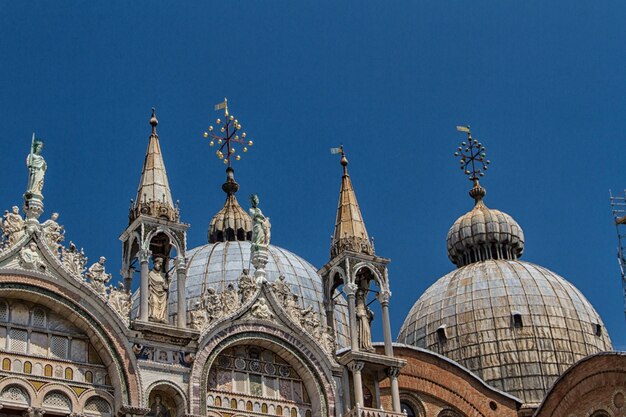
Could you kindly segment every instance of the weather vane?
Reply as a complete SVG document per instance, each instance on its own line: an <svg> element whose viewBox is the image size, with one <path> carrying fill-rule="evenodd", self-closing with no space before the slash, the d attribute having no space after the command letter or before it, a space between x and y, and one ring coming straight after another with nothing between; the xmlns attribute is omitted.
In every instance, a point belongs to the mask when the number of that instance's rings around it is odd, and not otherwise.
<svg viewBox="0 0 626 417"><path fill-rule="evenodd" d="M224 101L215 105L215 111L224 109L225 120L223 122L220 118L216 119L216 124L219 128L219 134L216 134L213 126L209 126L208 131L203 134L204 138L210 138L209 146L215 146L217 142L218 148L216 152L217 157L222 160L225 165L231 166L231 162L233 158L237 161L241 159L241 152L246 153L248 150L247 146L252 146L254 142L250 140L246 141L246 133L241 131L242 126L234 116L229 114L227 99L224 97ZM236 144L241 145L241 150L239 153L234 145Z"/></svg>
<svg viewBox="0 0 626 417"><path fill-rule="evenodd" d="M456 128L458 131L467 133L468 137L467 142L463 141L454 154L456 157L460 157L460 167L469 178L472 181L477 182L480 177L484 176L484 173L488 168L490 161L486 159L485 147L477 140L472 138L469 126L457 126Z"/></svg>

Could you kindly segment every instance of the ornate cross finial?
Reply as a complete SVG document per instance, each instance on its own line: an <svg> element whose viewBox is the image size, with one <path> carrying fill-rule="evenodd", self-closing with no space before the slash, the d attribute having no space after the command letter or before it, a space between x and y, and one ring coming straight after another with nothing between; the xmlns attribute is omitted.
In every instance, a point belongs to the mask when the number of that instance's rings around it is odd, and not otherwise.
<svg viewBox="0 0 626 417"><path fill-rule="evenodd" d="M455 157L460 157L460 167L469 178L472 181L476 184L478 181L479 177L484 176L484 173L488 168L490 161L486 159L485 147L477 140L472 138L469 126L456 126L458 131L467 133L468 137L467 142L463 141L455 153Z"/></svg>
<svg viewBox="0 0 626 417"><path fill-rule="evenodd" d="M210 138L209 146L215 146L217 141L218 148L216 154L219 159L223 160L224 164L230 167L233 158L237 161L241 159L241 152L246 153L248 150L247 146L252 146L254 141L246 140L246 132L241 132L242 126L239 122L233 115L229 115L227 100L226 97L223 102L215 105L215 111L224 109L225 119L223 122L220 118L216 119L216 123L219 127L219 134L216 134L213 126L209 126L208 131L203 134L204 138ZM234 145L239 144L242 149L238 152Z"/></svg>

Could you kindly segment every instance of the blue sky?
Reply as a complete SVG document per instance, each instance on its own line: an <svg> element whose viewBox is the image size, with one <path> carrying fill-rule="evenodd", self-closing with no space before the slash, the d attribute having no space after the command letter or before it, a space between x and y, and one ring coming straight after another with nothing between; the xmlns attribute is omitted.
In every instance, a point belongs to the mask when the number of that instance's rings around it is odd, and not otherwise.
<svg viewBox="0 0 626 417"><path fill-rule="evenodd" d="M224 168L201 135L217 115L211 107L225 96L256 146L235 167L242 202L253 191L261 195L263 211L273 219L273 243L299 254L318 267L327 262L342 168L328 149L343 143L350 159L350 171L370 234L375 237L377 254L391 258L392 314L394 338L412 304L429 285L454 268L446 257L445 238L450 224L473 206L467 192L471 185L459 170L453 152L464 137L453 128L458 124L471 124L474 135L485 143L492 166L482 183L487 190L486 205L510 213L524 228L527 243L523 259L545 266L570 280L585 294L603 317L615 345L626 350L622 293L616 255L616 237L609 206L608 189L620 193L626 186L625 154L626 64L623 23L626 17L625 2L540 1L326 2L234 1L226 2L68 2L41 3L4 1L0 3L0 123L1 207L20 204L28 176L24 163L33 130L46 141L45 156L49 166L45 190L46 214L58 211L68 239L83 247L92 262L106 255L108 269L119 276L121 248L118 236L126 226L129 199L135 197L148 136L150 107L157 107L160 138L174 198L180 200L183 220L191 224L188 247L205 244L207 224L223 203Z"/></svg>

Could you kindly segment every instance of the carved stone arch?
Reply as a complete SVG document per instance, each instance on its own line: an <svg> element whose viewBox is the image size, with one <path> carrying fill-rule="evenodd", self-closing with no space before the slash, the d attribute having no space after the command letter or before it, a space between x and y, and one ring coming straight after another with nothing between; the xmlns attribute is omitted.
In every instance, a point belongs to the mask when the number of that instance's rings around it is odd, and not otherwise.
<svg viewBox="0 0 626 417"><path fill-rule="evenodd" d="M330 281L328 288L328 294L325 296L331 297L333 292L340 284L335 284L336 281L334 276L339 275L341 282L345 285L348 281L344 269L336 265L331 268L328 275Z"/></svg>
<svg viewBox="0 0 626 417"><path fill-rule="evenodd" d="M85 294L66 285L61 285L57 282L30 276L32 274L23 272L19 275L2 275L3 285L0 289L0 298L13 298L39 304L44 306L62 317L77 317L73 324L85 332L90 341L99 352L114 386L119 387L115 391L114 409L118 410L124 405L136 405L140 403L141 397L139 374L135 357L130 349L130 345L118 317L102 302L94 297L85 297Z"/></svg>
<svg viewBox="0 0 626 417"><path fill-rule="evenodd" d="M418 417L426 417L426 411L422 401L416 393L410 392L400 392L400 399L401 403L407 403L412 409Z"/></svg>
<svg viewBox="0 0 626 417"><path fill-rule="evenodd" d="M380 272L375 266L368 262L360 262L352 267L351 278L352 282L356 282L356 277L359 271L365 268L371 272L374 279L381 290L388 290L388 284L383 277Z"/></svg>
<svg viewBox="0 0 626 417"><path fill-rule="evenodd" d="M180 387L168 380L157 380L149 385L145 391L146 392L143 404L144 407L149 408L152 406L149 402L152 391L156 391L163 392L172 397L176 406L176 416L181 416L189 413L189 402L186 393Z"/></svg>
<svg viewBox="0 0 626 417"><path fill-rule="evenodd" d="M304 377L303 382L311 398L311 402L315 407L313 415L324 417L335 416L334 404L337 394L331 371L331 365L325 356L314 355L312 350L301 341L297 334L280 329L264 325L262 329L253 323L239 323L216 333L199 351L192 368L189 384L189 390L192 401L190 405L192 415L206 415L207 404L208 376L210 368L218 355L224 350L232 346L253 344L272 351L291 364Z"/></svg>
<svg viewBox="0 0 626 417"><path fill-rule="evenodd" d="M79 412L82 408L80 404L80 401L76 393L67 385L55 382L46 384L42 387L38 393L38 401L37 406L41 407L45 407L43 403L46 395L55 392L60 392L65 395L69 398L72 404L71 411L75 412Z"/></svg>
<svg viewBox="0 0 626 417"><path fill-rule="evenodd" d="M151 240L156 236L162 233L169 238L169 242L176 250L178 254L182 254L183 244L176 235L171 232L171 230L159 226L155 229L150 231L145 237L142 249L149 250Z"/></svg>
<svg viewBox="0 0 626 417"><path fill-rule="evenodd" d="M437 414L437 417L462 417L461 413L449 408L446 408L442 410Z"/></svg>
<svg viewBox="0 0 626 417"><path fill-rule="evenodd" d="M16 386L24 390L29 397L29 406L38 406L38 396L36 388L27 380L23 378L19 377L7 377L0 380L0 396L4 390L12 386Z"/></svg>

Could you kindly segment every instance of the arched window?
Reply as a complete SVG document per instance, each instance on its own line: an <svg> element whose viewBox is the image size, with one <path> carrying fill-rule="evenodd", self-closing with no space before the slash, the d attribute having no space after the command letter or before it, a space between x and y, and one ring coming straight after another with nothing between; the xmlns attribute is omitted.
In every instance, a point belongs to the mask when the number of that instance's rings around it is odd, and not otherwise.
<svg viewBox="0 0 626 417"><path fill-rule="evenodd" d="M22 404L29 405L30 403L30 397L26 390L16 385L13 385L8 387L4 388L0 396L4 401L18 404Z"/></svg>
<svg viewBox="0 0 626 417"><path fill-rule="evenodd" d="M29 374L33 373L32 372L32 364L30 361L26 361L24 364L24 370L23 368L24 373Z"/></svg>
<svg viewBox="0 0 626 417"><path fill-rule="evenodd" d="M65 370L65 379L68 380L73 380L73 370L71 368L67 367Z"/></svg>
<svg viewBox="0 0 626 417"><path fill-rule="evenodd" d="M52 377L53 373L53 369L52 365L48 364L46 364L44 370L44 376L48 377Z"/></svg>
<svg viewBox="0 0 626 417"><path fill-rule="evenodd" d="M44 407L49 408L60 411L67 412L72 411L72 405L70 400L67 395L61 392L57 391L53 391L45 395L43 402Z"/></svg>
<svg viewBox="0 0 626 417"><path fill-rule="evenodd" d="M610 417L610 415L604 410L597 410L590 416L593 417Z"/></svg>
<svg viewBox="0 0 626 417"><path fill-rule="evenodd" d="M85 414L95 416L107 416L111 415L111 407L109 403L104 399L100 397L93 397L88 399L85 405L84 410Z"/></svg>
<svg viewBox="0 0 626 417"><path fill-rule="evenodd" d="M7 358L4 358L2 364L2 369L8 371L12 370L11 369L11 360Z"/></svg>
<svg viewBox="0 0 626 417"><path fill-rule="evenodd" d="M401 411L407 415L407 417L416 417L416 414L411 405L404 401L401 401L400 405L401 407Z"/></svg>

